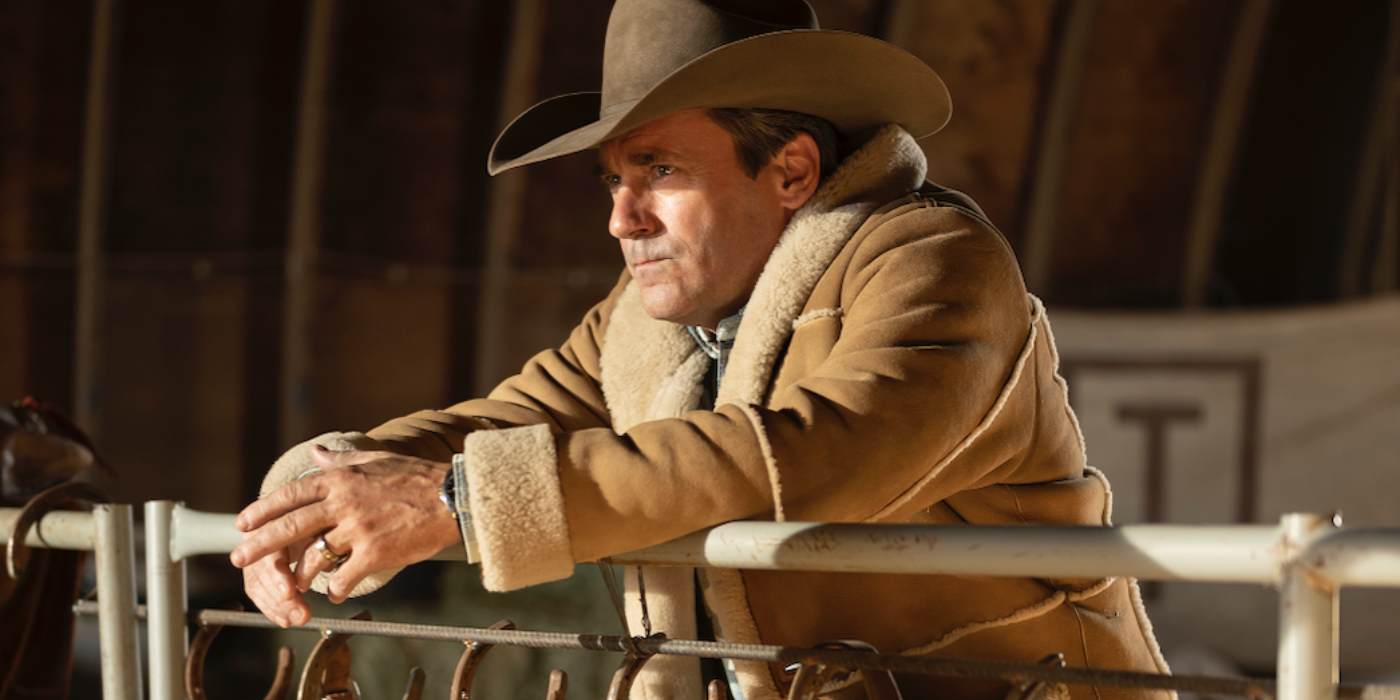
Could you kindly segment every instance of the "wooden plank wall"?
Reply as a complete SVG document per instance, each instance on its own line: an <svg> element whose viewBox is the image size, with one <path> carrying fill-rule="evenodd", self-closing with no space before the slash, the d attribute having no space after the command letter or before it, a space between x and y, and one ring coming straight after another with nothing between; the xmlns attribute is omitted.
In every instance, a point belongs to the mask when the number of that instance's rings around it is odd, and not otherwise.
<svg viewBox="0 0 1400 700"><path fill-rule="evenodd" d="M90 398L91 428L123 475L115 494L126 501L174 497L202 509L232 511L251 498L264 467L294 437L279 434L288 403L302 412L304 432L365 428L394 415L459 399L507 374L533 352L558 343L581 314L613 284L622 266L605 230L607 197L589 181L590 153L522 170L518 197L484 175L484 155L500 124L502 94L526 101L597 87L608 2L538 0L534 28L522 32L511 4L476 0L407 4L337 3L322 138L321 183L305 382L283 381L285 276L298 108L311 2L123 0L117 6L112 112L97 392ZM954 121L925 144L932 178L976 196L1023 256L1035 247L1035 290L1055 307L1178 308L1187 297L1190 238L1200 179L1225 96L1246 99L1224 193L1217 243L1207 242L1206 306L1306 303L1383 292L1397 275L1342 270L1400 270L1380 211L1398 185L1384 178L1386 158L1361 159L1365 133L1396 133L1393 112L1378 108L1392 0L1357 0L1322 17L1302 0L1276 0L1259 47L1257 82L1225 79L1251 0L1004 0L811 0L826 27L888 36L936 67L954 95ZM0 398L33 394L74 409L75 284L82 139L94 2L0 2ZM1356 215L1351 190L1364 179L1376 193ZM532 56L538 69L510 71L509 55Z"/></svg>
<svg viewBox="0 0 1400 700"><path fill-rule="evenodd" d="M85 3L34 3L0 3L0 384L7 398L26 391L70 406L77 207L85 71L91 7Z"/></svg>

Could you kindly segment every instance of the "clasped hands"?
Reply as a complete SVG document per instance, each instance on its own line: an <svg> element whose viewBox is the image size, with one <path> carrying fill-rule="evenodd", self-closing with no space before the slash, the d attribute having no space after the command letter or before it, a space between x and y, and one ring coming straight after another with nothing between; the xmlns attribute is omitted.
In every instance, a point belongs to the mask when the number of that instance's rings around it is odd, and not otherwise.
<svg viewBox="0 0 1400 700"><path fill-rule="evenodd" d="M287 484L248 506L236 517L235 526L244 533L244 542L229 555L233 565L243 570L246 593L267 618L282 627L304 624L312 615L303 595L320 572L332 572L326 594L333 604L343 602L362 580L374 572L403 567L426 559L462 539L452 513L439 498L441 484L450 465L386 452L330 451L317 445L312 448L312 459L321 470ZM321 539L325 553L314 546Z"/></svg>

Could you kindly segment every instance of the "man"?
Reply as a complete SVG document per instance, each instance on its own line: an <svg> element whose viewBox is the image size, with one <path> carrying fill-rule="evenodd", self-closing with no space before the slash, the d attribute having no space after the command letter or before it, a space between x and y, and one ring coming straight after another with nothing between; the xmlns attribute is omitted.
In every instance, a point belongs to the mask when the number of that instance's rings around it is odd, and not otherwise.
<svg viewBox="0 0 1400 700"><path fill-rule="evenodd" d="M968 198L925 182L925 160L913 139L941 129L951 109L942 82L915 57L869 37L816 30L816 18L802 1L619 0L609 22L602 93L557 97L528 110L501 134L489 159L492 172L594 147L614 205L608 229L620 242L628 270L558 350L543 352L485 398L392 421L366 434L331 434L292 449L272 468L261 499L238 516L247 541L232 556L255 603L277 624L301 623L310 613L300 595L315 581L335 602L378 585L394 570L464 540L489 589L508 590L568 576L576 562L591 562L734 519L972 524L1109 522L1107 483L1084 463L1082 439L1068 405L1044 311L1026 292L1010 248ZM1132 582L1118 579L1080 581L715 570L628 569L627 606L673 638L694 638L697 579L717 636L728 641L809 646L838 639L861 638L883 651L1033 662L1059 651L1074 665L1165 671ZM699 697L698 663L665 656L649 663L636 697ZM910 675L899 679L907 697L1001 697L1005 684ZM738 660L731 669L748 700L780 697L792 680L780 667ZM858 677L828 685L828 697L862 697ZM1115 695L1073 686L1075 697Z"/></svg>

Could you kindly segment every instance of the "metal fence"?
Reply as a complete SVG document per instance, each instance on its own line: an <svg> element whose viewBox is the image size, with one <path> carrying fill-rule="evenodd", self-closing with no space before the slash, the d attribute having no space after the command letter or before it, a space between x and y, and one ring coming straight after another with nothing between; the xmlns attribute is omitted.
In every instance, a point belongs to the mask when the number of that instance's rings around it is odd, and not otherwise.
<svg viewBox="0 0 1400 700"><path fill-rule="evenodd" d="M1400 688L1338 686L1338 595L1343 586L1400 587L1400 529L1345 529L1329 515L1288 514L1276 525L1206 526L1142 525L1111 527L938 526L752 522L730 523L611 559L616 564L918 574L996 575L1044 578L1126 576L1153 581L1246 582L1273 585L1279 592L1279 632L1276 679L1196 679L1074 669L1045 669L1046 677L1063 682L1214 690L1291 700L1343 697L1400 697ZM146 605L149 697L153 700L178 700L183 697L183 668L188 647L185 560L192 556L228 553L243 541L231 515L199 512L167 500L145 503ZM51 512L25 536L31 546L95 551L103 694L109 700L142 699L133 509L130 505L101 505L91 513ZM314 630L623 651L634 640L575 635L528 637L531 633L314 619L302 627ZM741 658L812 660L818 652L752 645L719 645L679 640L650 641L646 652ZM998 677L995 670L961 662L892 655L867 655L855 667ZM10 538L19 510L0 508L0 538ZM254 615L221 617L227 624L258 624Z"/></svg>

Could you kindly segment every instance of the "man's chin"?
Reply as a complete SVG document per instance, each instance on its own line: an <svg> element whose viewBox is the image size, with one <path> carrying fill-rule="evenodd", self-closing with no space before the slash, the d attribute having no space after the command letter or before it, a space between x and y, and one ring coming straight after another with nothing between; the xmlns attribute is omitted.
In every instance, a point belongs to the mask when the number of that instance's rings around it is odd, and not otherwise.
<svg viewBox="0 0 1400 700"><path fill-rule="evenodd" d="M693 312L678 300L670 289L654 287L642 287L641 298L644 311L653 319L687 325L694 325L688 321Z"/></svg>

